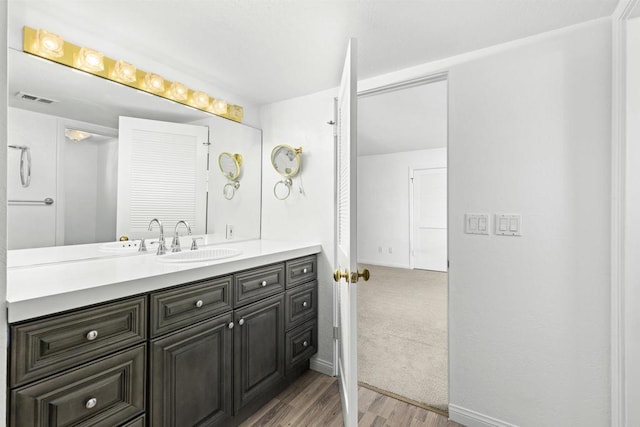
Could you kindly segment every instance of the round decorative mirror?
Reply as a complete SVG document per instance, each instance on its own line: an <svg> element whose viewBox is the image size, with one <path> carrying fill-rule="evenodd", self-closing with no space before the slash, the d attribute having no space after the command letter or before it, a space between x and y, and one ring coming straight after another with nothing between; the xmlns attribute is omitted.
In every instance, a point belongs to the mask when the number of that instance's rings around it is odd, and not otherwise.
<svg viewBox="0 0 640 427"><path fill-rule="evenodd" d="M300 153L302 152L302 148L296 148L286 145L278 145L273 150L271 154L271 161L274 168L278 173L287 178L290 178L296 176L300 170L301 164L301 158Z"/></svg>
<svg viewBox="0 0 640 427"><path fill-rule="evenodd" d="M241 168L242 162L242 155L238 154L234 154L227 152L223 152L219 154L218 161L220 169L223 174L227 179L232 180L236 180L240 175Z"/></svg>

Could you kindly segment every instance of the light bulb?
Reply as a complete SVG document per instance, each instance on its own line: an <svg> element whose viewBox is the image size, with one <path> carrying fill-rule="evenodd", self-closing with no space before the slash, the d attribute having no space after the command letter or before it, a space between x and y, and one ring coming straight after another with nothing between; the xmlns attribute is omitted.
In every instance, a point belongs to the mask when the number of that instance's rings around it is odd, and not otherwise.
<svg viewBox="0 0 640 427"><path fill-rule="evenodd" d="M48 57L59 58L64 55L64 40L60 36L41 29L37 29L36 36L32 47L37 54Z"/></svg>
<svg viewBox="0 0 640 427"><path fill-rule="evenodd" d="M209 105L210 98L206 93L199 91L195 91L192 95L192 105L197 108L201 108L203 109L208 107Z"/></svg>
<svg viewBox="0 0 640 427"><path fill-rule="evenodd" d="M210 109L213 113L218 114L226 114L228 110L228 105L225 101L218 99L214 99L211 105Z"/></svg>
<svg viewBox="0 0 640 427"><path fill-rule="evenodd" d="M164 92L165 84L164 79L160 76L156 74L152 73L146 73L143 84L143 89L155 93L159 93Z"/></svg>
<svg viewBox="0 0 640 427"><path fill-rule="evenodd" d="M188 96L188 88L184 84L177 82L172 82L167 92L167 96L172 99L178 101L182 102L187 100Z"/></svg>
<svg viewBox="0 0 640 427"><path fill-rule="evenodd" d="M136 67L129 63L122 60L118 60L115 64L112 74L112 77L116 80L126 83L132 83L136 81Z"/></svg>
<svg viewBox="0 0 640 427"><path fill-rule="evenodd" d="M99 72L104 70L104 57L102 53L98 51L88 48L82 47L78 53L76 57L75 66L83 70L91 72Z"/></svg>

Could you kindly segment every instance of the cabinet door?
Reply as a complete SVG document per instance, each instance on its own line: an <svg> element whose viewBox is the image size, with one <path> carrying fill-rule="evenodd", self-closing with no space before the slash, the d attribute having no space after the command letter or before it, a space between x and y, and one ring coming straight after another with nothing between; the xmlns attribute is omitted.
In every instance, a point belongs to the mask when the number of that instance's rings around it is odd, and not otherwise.
<svg viewBox="0 0 640 427"><path fill-rule="evenodd" d="M150 426L170 426L174 427L214 425L232 416L232 329L228 328L232 319L229 313L153 341L150 355L151 377Z"/></svg>
<svg viewBox="0 0 640 427"><path fill-rule="evenodd" d="M235 311L234 317L236 325L234 335L234 391L235 413L270 389L280 386L285 377L284 340L284 295L278 295L264 300Z"/></svg>

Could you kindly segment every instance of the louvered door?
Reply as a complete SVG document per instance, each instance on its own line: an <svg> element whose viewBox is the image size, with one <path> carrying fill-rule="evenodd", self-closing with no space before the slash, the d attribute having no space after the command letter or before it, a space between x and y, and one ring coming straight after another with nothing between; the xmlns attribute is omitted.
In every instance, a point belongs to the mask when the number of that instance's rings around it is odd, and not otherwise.
<svg viewBox="0 0 640 427"><path fill-rule="evenodd" d="M120 117L119 129L117 235L126 235L132 238L157 236L157 231L151 232L147 230L149 222L152 218L159 218L167 227L167 237L171 228L177 221L184 220L189 223L194 234L206 233L207 152L208 130L207 126L198 126L125 117Z"/></svg>

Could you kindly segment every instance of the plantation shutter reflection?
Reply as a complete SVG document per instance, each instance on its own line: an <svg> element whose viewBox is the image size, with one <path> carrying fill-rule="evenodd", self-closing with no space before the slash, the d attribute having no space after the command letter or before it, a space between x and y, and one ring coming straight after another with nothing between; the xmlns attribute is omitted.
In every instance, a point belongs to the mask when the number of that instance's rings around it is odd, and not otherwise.
<svg viewBox="0 0 640 427"><path fill-rule="evenodd" d="M192 227L197 227L196 212L197 138L187 135L176 135L136 130L133 134L132 147L132 171L130 215L131 231L143 231L147 229L150 218L158 217L172 225L180 220L186 220Z"/></svg>
<svg viewBox="0 0 640 427"><path fill-rule="evenodd" d="M188 221L195 235L205 233L206 203L206 165L208 129L206 127L128 118L121 118L121 145L124 171L119 177L128 178L128 188L124 189L122 208L127 210L120 216L121 204L120 194L118 207L119 215L118 232L122 234L130 233L133 238L149 236L148 225L152 218L158 218L165 224L165 235L170 236L171 227L178 221L183 220ZM119 190L124 187L119 185Z"/></svg>

